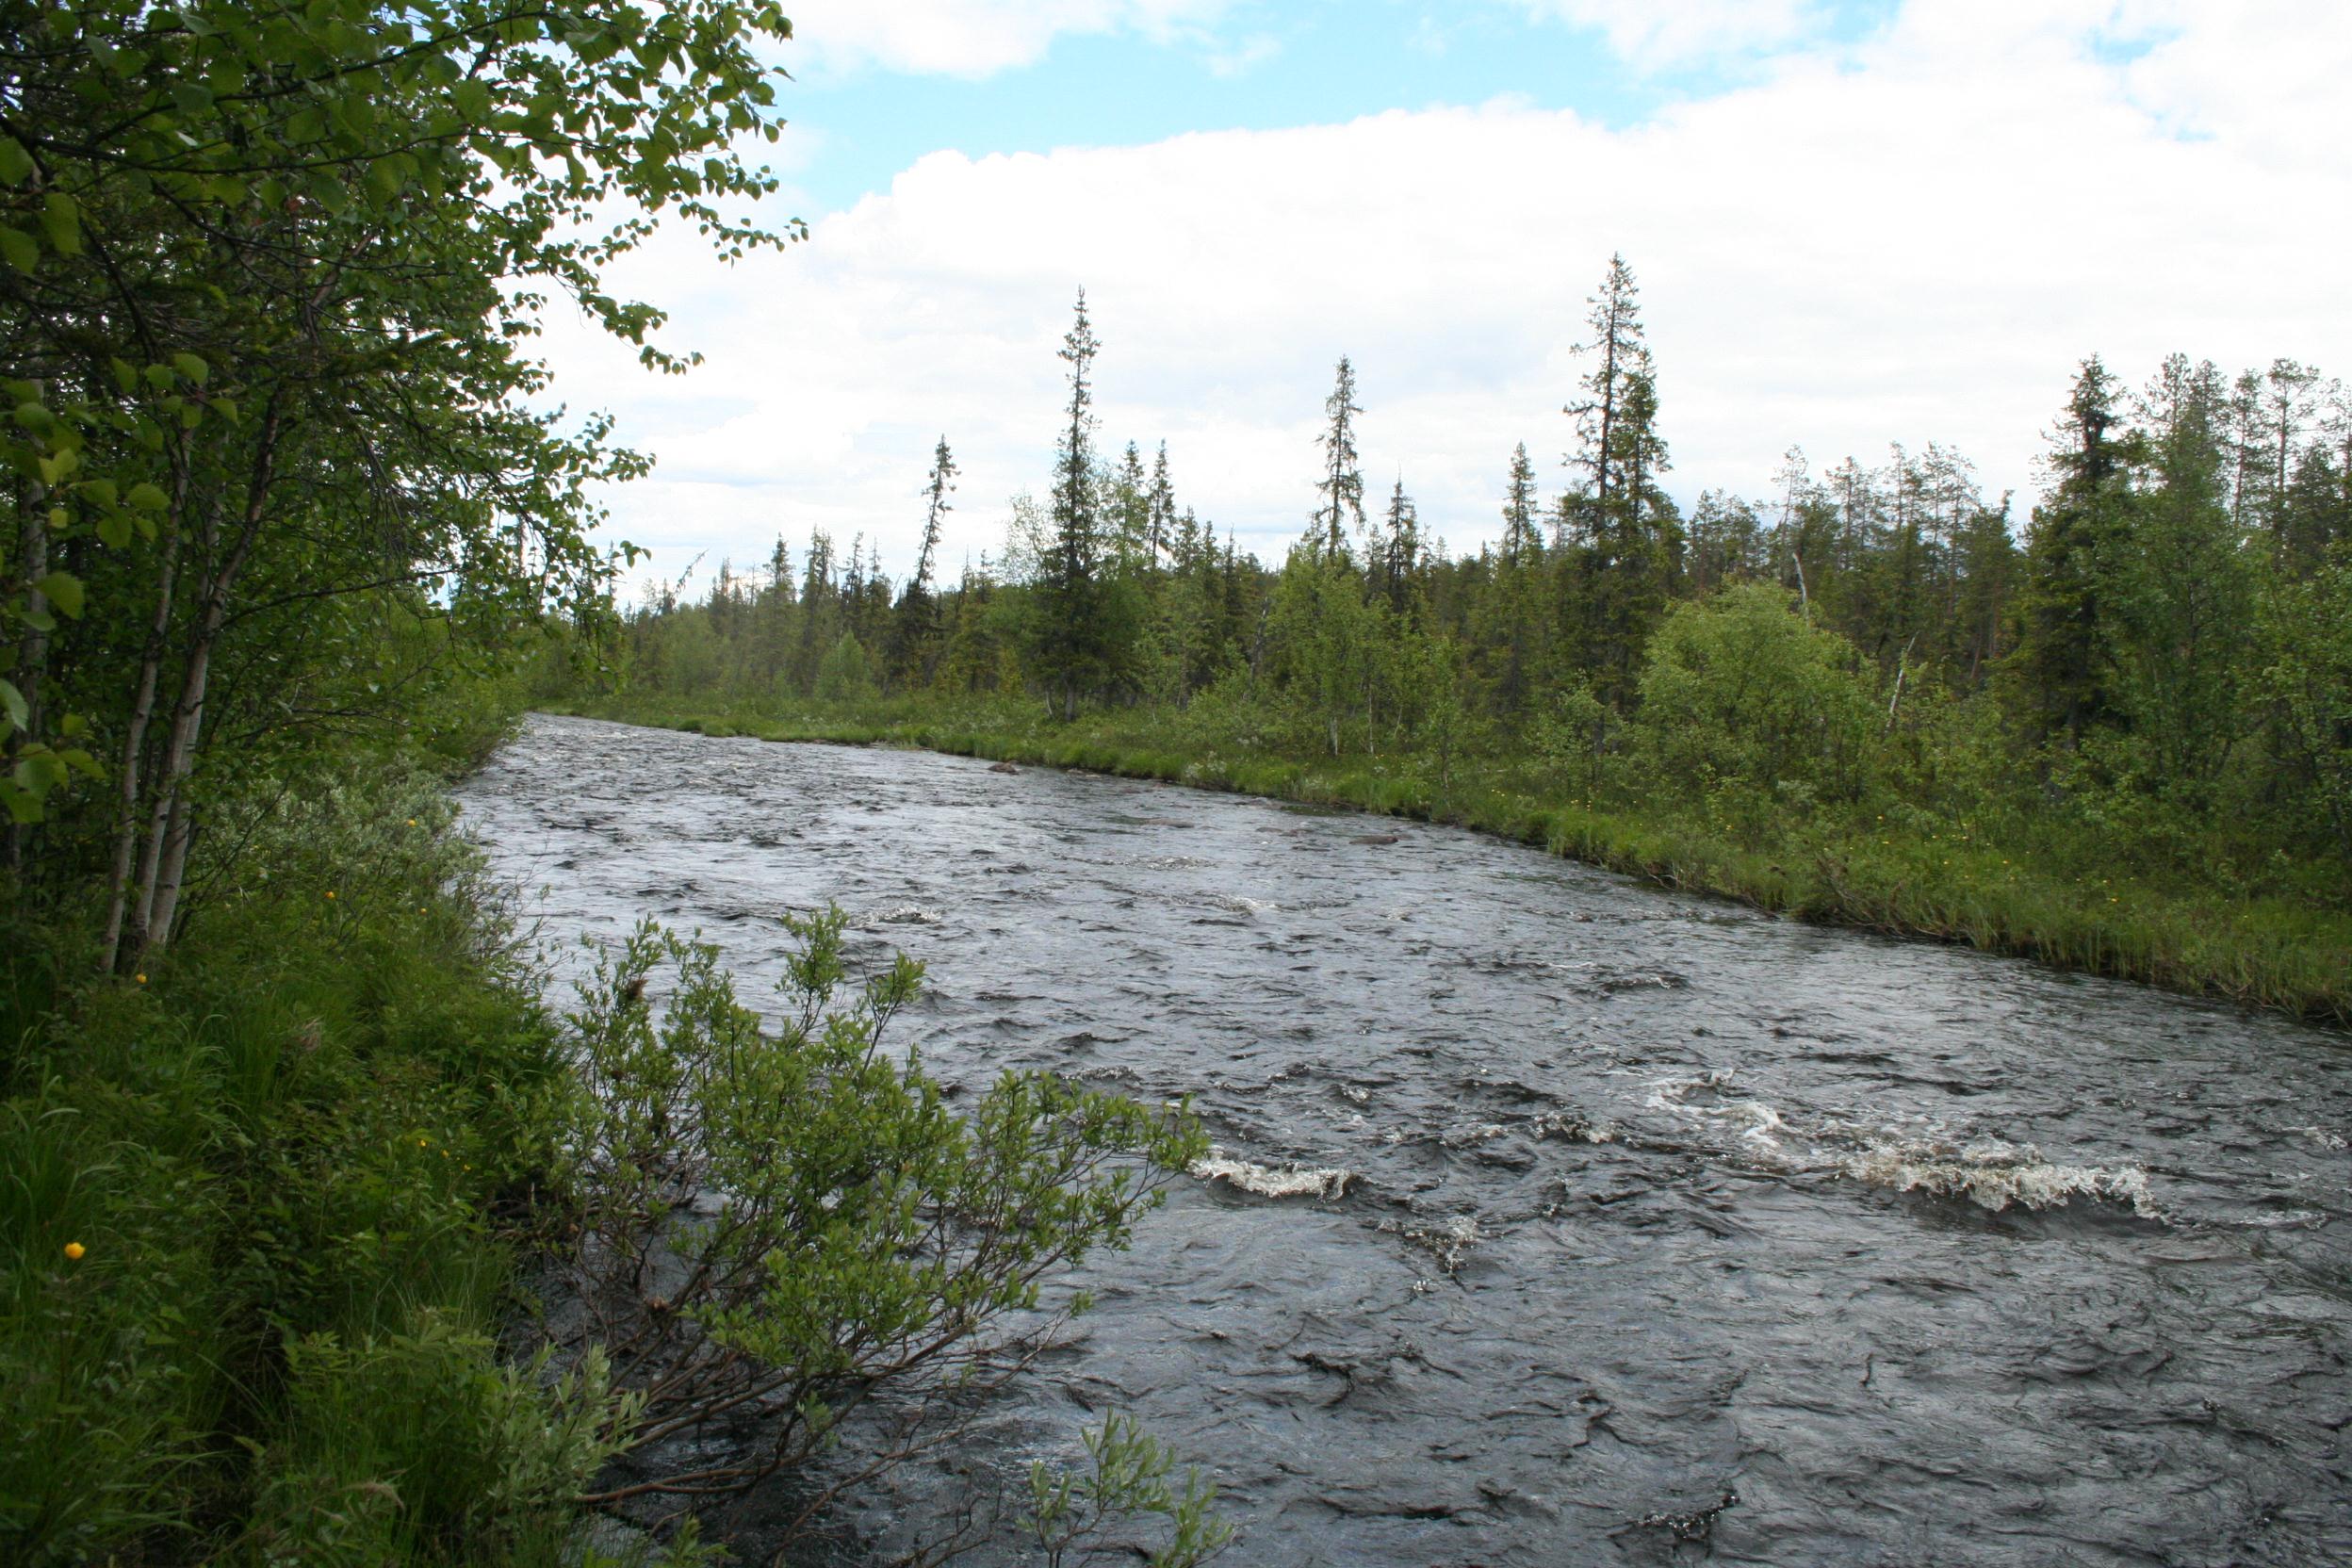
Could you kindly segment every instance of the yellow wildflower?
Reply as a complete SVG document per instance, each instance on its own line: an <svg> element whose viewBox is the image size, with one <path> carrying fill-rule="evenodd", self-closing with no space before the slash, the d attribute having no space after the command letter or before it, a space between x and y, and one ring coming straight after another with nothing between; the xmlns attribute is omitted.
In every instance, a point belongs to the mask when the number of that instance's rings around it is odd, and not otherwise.
<svg viewBox="0 0 2352 1568"><path fill-rule="evenodd" d="M86 1253L85 1246L77 1241L66 1243L63 1249L66 1257L73 1261L79 1261Z"/></svg>

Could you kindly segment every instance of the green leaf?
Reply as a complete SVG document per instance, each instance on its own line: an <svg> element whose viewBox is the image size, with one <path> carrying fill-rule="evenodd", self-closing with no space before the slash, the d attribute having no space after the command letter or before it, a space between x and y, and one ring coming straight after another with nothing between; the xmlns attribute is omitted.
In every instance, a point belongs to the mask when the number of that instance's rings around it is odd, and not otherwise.
<svg viewBox="0 0 2352 1568"><path fill-rule="evenodd" d="M58 611L69 618L79 619L86 602L84 586L78 579L63 571L52 571L34 583L34 589L44 596Z"/></svg>
<svg viewBox="0 0 2352 1568"><path fill-rule="evenodd" d="M126 547L130 540L132 525L128 517L119 513L102 514L96 524L96 531L101 540L110 547L119 549Z"/></svg>
<svg viewBox="0 0 2352 1568"><path fill-rule="evenodd" d="M23 184L34 171L34 164L29 153L12 137L0 137L0 180L11 185Z"/></svg>
<svg viewBox="0 0 2352 1568"><path fill-rule="evenodd" d="M77 255L82 248L78 205L69 194L54 191L46 198L41 214L41 220L52 245L61 255Z"/></svg>
<svg viewBox="0 0 2352 1568"><path fill-rule="evenodd" d="M205 361L194 353L182 351L172 354L172 362L181 375L199 385L204 384L208 378L209 368Z"/></svg>
<svg viewBox="0 0 2352 1568"><path fill-rule="evenodd" d="M14 729L23 729L29 725L29 706L19 689L8 679L0 677L0 713L4 715Z"/></svg>
<svg viewBox="0 0 2352 1568"><path fill-rule="evenodd" d="M32 237L13 228L0 227L0 256L17 270L26 272L34 270L39 261L39 246Z"/></svg>
<svg viewBox="0 0 2352 1568"><path fill-rule="evenodd" d="M11 818L20 825L38 824L43 818L40 799L7 779L0 779L0 806L5 806Z"/></svg>
<svg viewBox="0 0 2352 1568"><path fill-rule="evenodd" d="M468 79L455 84L450 88L450 97L458 111L469 124L479 125L486 121L492 106L492 95L487 84L479 80Z"/></svg>
<svg viewBox="0 0 2352 1568"><path fill-rule="evenodd" d="M143 482L133 485L123 498L123 503L136 510L159 513L169 505L169 498L163 490L153 482Z"/></svg>
<svg viewBox="0 0 2352 1568"><path fill-rule="evenodd" d="M138 391L139 370L127 361L118 356L110 359L110 368L120 389L126 395L134 395Z"/></svg>
<svg viewBox="0 0 2352 1568"><path fill-rule="evenodd" d="M18 762L12 776L14 783L38 801L66 776L64 767L53 754L44 748L24 754Z"/></svg>

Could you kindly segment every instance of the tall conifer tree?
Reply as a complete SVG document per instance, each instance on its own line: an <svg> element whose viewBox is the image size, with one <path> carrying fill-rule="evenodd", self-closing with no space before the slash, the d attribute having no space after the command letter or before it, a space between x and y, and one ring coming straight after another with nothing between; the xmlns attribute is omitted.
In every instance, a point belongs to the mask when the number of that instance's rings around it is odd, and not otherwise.
<svg viewBox="0 0 2352 1568"><path fill-rule="evenodd" d="M1335 564L1348 558L1348 522L1359 534L1364 530L1364 489L1356 444L1354 419L1364 411L1354 401L1357 387L1350 359L1343 356L1336 368L1334 390L1326 400L1327 427L1319 441L1325 452L1324 473L1317 488L1325 499L1315 514L1317 554L1325 565Z"/></svg>
<svg viewBox="0 0 2352 1568"><path fill-rule="evenodd" d="M1069 366L1070 400L1058 445L1050 506L1051 540L1036 584L1030 636L1037 668L1066 719L1074 718L1081 694L1098 685L1106 673L1113 631L1102 614L1100 585L1102 545L1095 470L1092 367L1099 349L1081 288L1076 301L1073 324L1057 354Z"/></svg>

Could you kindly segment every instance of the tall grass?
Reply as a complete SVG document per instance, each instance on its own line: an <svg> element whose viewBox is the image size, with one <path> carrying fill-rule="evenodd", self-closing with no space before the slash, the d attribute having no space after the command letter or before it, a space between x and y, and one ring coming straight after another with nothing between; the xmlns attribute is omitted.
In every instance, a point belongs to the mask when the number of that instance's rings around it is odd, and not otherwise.
<svg viewBox="0 0 2352 1568"><path fill-rule="evenodd" d="M249 850L170 959L143 976L88 980L92 951L80 931L9 915L0 1007L0 1560L12 1563L239 1561L359 1563L556 1562L577 1529L571 1499L598 1458L580 1434L598 1390L559 1386L501 1364L495 1335L513 1309L515 1246L570 1084L554 1035L434 781L396 770L248 812Z"/></svg>

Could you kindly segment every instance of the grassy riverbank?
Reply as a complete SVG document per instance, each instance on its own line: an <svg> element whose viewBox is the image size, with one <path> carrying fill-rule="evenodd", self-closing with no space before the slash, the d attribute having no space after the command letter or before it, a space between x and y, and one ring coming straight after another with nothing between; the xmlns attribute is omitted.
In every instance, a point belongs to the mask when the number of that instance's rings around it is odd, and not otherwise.
<svg viewBox="0 0 2352 1568"><path fill-rule="evenodd" d="M497 1335L514 1312L513 1273L571 1079L532 978L517 961L437 778L395 765L313 785L227 824L250 838L224 885L208 888L186 939L147 972L97 979L88 932L57 920L0 914L0 1558L11 1562L556 1563L577 1528L573 1497L597 1459L578 1420L587 1406L501 1360Z"/></svg>
<svg viewBox="0 0 2352 1568"><path fill-rule="evenodd" d="M2024 827L1993 828L1885 808L1740 816L1716 804L1589 800L1536 759L1508 755L1328 759L1276 745L1231 714L1207 720L1151 708L1090 713L1072 724L1053 723L1034 702L932 699L708 707L633 694L549 706L553 710L719 735L910 746L1034 765L1084 769L1464 825L1676 888L1725 896L1802 918L2026 956L2057 967L2230 999L2339 1025L2352 1022L2352 912L2295 892L2200 886L2185 879L2114 874Z"/></svg>

